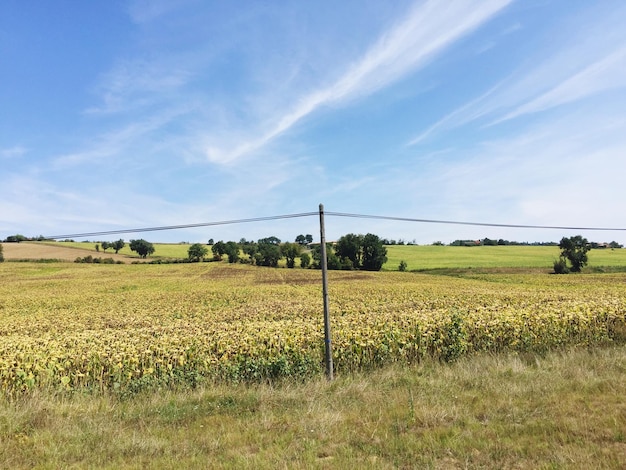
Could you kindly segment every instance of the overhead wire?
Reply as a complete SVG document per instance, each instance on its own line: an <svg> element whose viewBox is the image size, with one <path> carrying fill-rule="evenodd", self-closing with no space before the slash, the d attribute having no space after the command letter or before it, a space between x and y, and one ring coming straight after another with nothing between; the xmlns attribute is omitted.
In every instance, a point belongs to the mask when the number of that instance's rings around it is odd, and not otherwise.
<svg viewBox="0 0 626 470"><path fill-rule="evenodd" d="M448 224L491 227L510 228L539 229L577 230L584 231L626 231L626 228L589 227L552 226L515 224L508 224L477 222L454 221L448 220L424 219L374 215L356 214L326 211L325 215L341 217L356 218L373 219L412 222L440 224Z"/></svg>
<svg viewBox="0 0 626 470"><path fill-rule="evenodd" d="M230 220L188 224L125 229L79 233L44 236L48 239L61 239L78 238L158 231L175 230L193 228L249 223L317 216L320 212L309 212ZM445 220L401 217L337 212L331 211L324 211L324 215L338 217L383 220L418 223L443 224L507 228L534 229L546 229L576 231L626 231L626 228L592 227L557 226L512 224Z"/></svg>
<svg viewBox="0 0 626 470"><path fill-rule="evenodd" d="M318 215L318 212L308 212L306 213L290 214L231 220L210 222L189 224L164 226L114 230L94 232L45 236L44 238L54 239L65 238L76 238L134 233L158 231L173 230L213 226L238 224L296 218Z"/></svg>

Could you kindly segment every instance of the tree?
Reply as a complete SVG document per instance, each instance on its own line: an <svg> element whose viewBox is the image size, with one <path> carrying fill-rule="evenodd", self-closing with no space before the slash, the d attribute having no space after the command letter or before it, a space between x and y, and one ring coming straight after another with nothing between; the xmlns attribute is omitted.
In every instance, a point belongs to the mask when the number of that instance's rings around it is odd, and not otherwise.
<svg viewBox="0 0 626 470"><path fill-rule="evenodd" d="M119 250L121 250L125 245L123 238L111 243L110 246L113 250L114 249L116 254L118 254Z"/></svg>
<svg viewBox="0 0 626 470"><path fill-rule="evenodd" d="M0 243L0 262L4 262L3 247L2 243L1 245Z"/></svg>
<svg viewBox="0 0 626 470"><path fill-rule="evenodd" d="M342 266L346 269L358 269L361 267L362 249L363 236L354 234L348 234L343 236L337 241L335 249L336 255L340 258Z"/></svg>
<svg viewBox="0 0 626 470"><path fill-rule="evenodd" d="M327 267L330 270L336 270L341 269L341 262L339 258L336 254L331 243L326 243ZM313 265L314 268L319 269L321 268L322 257L321 252L321 244L314 246L312 251Z"/></svg>
<svg viewBox="0 0 626 470"><path fill-rule="evenodd" d="M226 244L222 241L221 240L214 244L213 245L211 249L214 255L214 258L221 261L223 255L226 254Z"/></svg>
<svg viewBox="0 0 626 470"><path fill-rule="evenodd" d="M254 256L257 265L261 266L265 266L274 267L278 266L278 262L282 257L281 250L279 244L272 241L267 241L270 239L261 239L257 245L257 251Z"/></svg>
<svg viewBox="0 0 626 470"><path fill-rule="evenodd" d="M241 245L242 250L244 254L248 255L251 264L254 264L255 260L255 256L257 252L257 244L251 241L250 242L246 241L246 243Z"/></svg>
<svg viewBox="0 0 626 470"><path fill-rule="evenodd" d="M19 243L20 242L28 240L26 239L28 238L23 235L19 234L15 234L17 235L12 235L6 238L5 242L15 242Z"/></svg>
<svg viewBox="0 0 626 470"><path fill-rule="evenodd" d="M301 253L301 245L297 243L284 243L281 247L281 251L282 255L286 258L287 262L287 268L294 268L295 264L295 258L299 257Z"/></svg>
<svg viewBox="0 0 626 470"><path fill-rule="evenodd" d="M274 236L271 236L266 238L260 239L258 240L258 244L265 244L280 245L281 241L280 239Z"/></svg>
<svg viewBox="0 0 626 470"><path fill-rule="evenodd" d="M240 247L235 241L230 241L225 244L224 248L224 252L228 257L228 262L232 264L232 263L236 263L239 259L239 255Z"/></svg>
<svg viewBox="0 0 626 470"><path fill-rule="evenodd" d="M145 259L150 254L154 253L155 249L153 245L149 242L143 239L137 240L131 240L129 246L131 250L137 252L141 257Z"/></svg>
<svg viewBox="0 0 626 470"><path fill-rule="evenodd" d="M195 243L189 247L188 252L188 258L193 262L198 262L202 260L208 253L208 249L200 243Z"/></svg>
<svg viewBox="0 0 626 470"><path fill-rule="evenodd" d="M586 238L579 235L576 236L567 238L567 237L562 238L559 244L559 248L561 249L561 259L563 260L568 259L571 265L570 271L574 272L580 272L583 267L587 264L588 260L587 252L589 251L589 244Z"/></svg>
<svg viewBox="0 0 626 470"><path fill-rule="evenodd" d="M300 266L303 268L307 268L309 267L311 262L311 258L309 254L307 253L302 253L300 256Z"/></svg>
<svg viewBox="0 0 626 470"><path fill-rule="evenodd" d="M101 242L101 246L103 251L106 253L106 250L112 246L106 241L103 242Z"/></svg>
<svg viewBox="0 0 626 470"><path fill-rule="evenodd" d="M369 271L380 271L383 265L387 260L387 251L379 237L373 234L369 233L362 238L362 268Z"/></svg>
<svg viewBox="0 0 626 470"><path fill-rule="evenodd" d="M313 239L312 235L309 234L305 235L301 234L296 237L295 242L298 244L303 246L312 243Z"/></svg>

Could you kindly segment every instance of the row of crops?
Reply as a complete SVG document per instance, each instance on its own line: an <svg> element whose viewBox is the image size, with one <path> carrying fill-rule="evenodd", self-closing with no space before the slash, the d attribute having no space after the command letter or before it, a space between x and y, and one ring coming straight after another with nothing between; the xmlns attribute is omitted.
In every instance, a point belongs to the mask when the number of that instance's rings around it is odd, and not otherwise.
<svg viewBox="0 0 626 470"><path fill-rule="evenodd" d="M288 377L303 378L322 373L324 346L320 273L315 271L253 268L235 265L97 265L6 263L0 266L0 386L5 395L15 396L40 388L132 392L147 388L176 385L193 385L206 380L248 381ZM465 277L433 276L411 273L332 272L330 278L330 301L334 362L337 373L395 362L412 362L431 357L446 361L477 352L520 351L541 352L549 349L577 345L590 346L626 341L626 273L567 276L543 274L488 274Z"/></svg>

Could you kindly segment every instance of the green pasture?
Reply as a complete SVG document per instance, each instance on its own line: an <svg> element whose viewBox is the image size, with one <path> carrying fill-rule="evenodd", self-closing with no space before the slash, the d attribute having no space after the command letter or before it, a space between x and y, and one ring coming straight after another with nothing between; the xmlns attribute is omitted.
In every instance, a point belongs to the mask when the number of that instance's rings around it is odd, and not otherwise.
<svg viewBox="0 0 626 470"><path fill-rule="evenodd" d="M544 268L551 269L554 261L559 258L560 250L555 246L480 246L466 247L462 246L402 245L387 246L387 263L383 266L383 270L396 271L401 261L406 261L409 271L441 269L493 268ZM613 267L626 266L626 249L596 249L588 251L589 267ZM190 244L154 243L155 253L148 259L187 258ZM43 242L53 246L87 249L95 252L96 242ZM127 243L119 254L137 258L137 254L131 251ZM100 256L104 256L108 253L115 253L111 248L104 253L100 248ZM210 248L207 244L210 256Z"/></svg>
<svg viewBox="0 0 626 470"><path fill-rule="evenodd" d="M454 246L421 246L396 245L387 247L388 260L382 269L389 270L396 270L403 259L407 264L407 270L411 271L415 270L485 268L552 268L554 260L558 259L560 252L559 248L555 246L476 246L472 247ZM591 249L588 254L590 267L607 267L626 266L626 249Z"/></svg>

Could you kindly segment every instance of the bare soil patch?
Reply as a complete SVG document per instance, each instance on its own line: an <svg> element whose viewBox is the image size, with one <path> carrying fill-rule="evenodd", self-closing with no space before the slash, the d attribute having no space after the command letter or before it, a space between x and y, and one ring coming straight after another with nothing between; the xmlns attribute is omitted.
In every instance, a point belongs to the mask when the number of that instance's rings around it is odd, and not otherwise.
<svg viewBox="0 0 626 470"><path fill-rule="evenodd" d="M78 257L85 257L89 255L93 257L112 258L116 261L121 261L128 262L129 258L127 256L111 253L96 252L91 250L69 247L62 247L52 246L34 242L22 242L18 243L2 243L5 260L9 261L14 260L26 260L57 259L63 261L73 261Z"/></svg>

